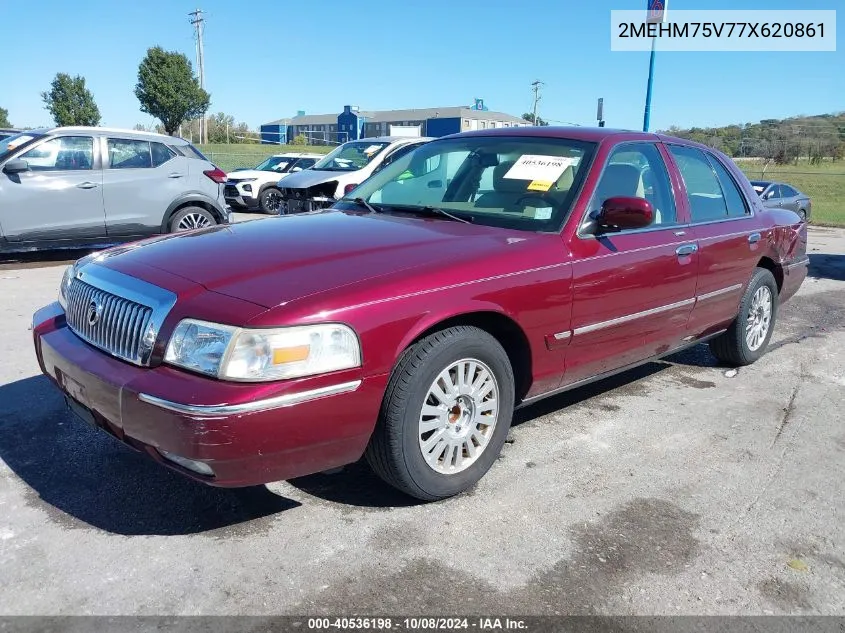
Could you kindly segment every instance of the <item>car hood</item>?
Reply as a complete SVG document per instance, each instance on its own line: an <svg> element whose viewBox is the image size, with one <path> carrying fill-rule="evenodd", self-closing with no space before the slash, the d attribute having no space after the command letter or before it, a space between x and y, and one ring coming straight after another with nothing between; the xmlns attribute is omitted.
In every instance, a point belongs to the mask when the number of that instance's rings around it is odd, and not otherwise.
<svg viewBox="0 0 845 633"><path fill-rule="evenodd" d="M350 180L356 177L360 178L363 170L349 171L327 171L321 170L307 169L290 175L284 179L284 188L290 188L303 189L334 180Z"/></svg>
<svg viewBox="0 0 845 633"><path fill-rule="evenodd" d="M238 170L227 174L227 178L230 180L242 180L251 178L272 179L272 178L284 175L268 171L252 170Z"/></svg>
<svg viewBox="0 0 845 633"><path fill-rule="evenodd" d="M283 216L218 226L202 230L156 237L116 250L116 255L104 259L100 264L144 280L150 268L156 268L199 284L209 290L270 308L317 293L395 273L401 270L469 258L502 246L514 234L526 237L527 233L430 218L370 214L332 209L318 213Z"/></svg>

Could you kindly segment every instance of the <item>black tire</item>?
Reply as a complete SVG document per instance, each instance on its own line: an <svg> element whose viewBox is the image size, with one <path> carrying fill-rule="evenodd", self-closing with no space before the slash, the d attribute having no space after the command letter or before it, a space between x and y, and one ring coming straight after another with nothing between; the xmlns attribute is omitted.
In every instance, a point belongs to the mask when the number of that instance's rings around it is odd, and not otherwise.
<svg viewBox="0 0 845 633"><path fill-rule="evenodd" d="M739 313L726 332L710 341L709 345L712 352L721 362L734 366L743 366L751 364L760 358L765 352L771 338L775 326L778 310L778 292L776 280L770 271L764 268L756 268L741 300ZM746 329L755 294L763 287L768 287L771 299L771 315L768 327L761 344L755 349L751 349L746 334Z"/></svg>
<svg viewBox="0 0 845 633"><path fill-rule="evenodd" d="M177 211L172 217L169 224L170 233L174 233L195 228L205 228L209 226L213 226L218 223L213 214L206 209L198 206L187 206ZM203 225L190 227L182 226L180 229L180 225L191 224L201 224Z"/></svg>
<svg viewBox="0 0 845 633"><path fill-rule="evenodd" d="M376 473L389 484L418 499L432 501L454 496L470 488L483 477L497 459L509 432L514 406L514 380L512 368L506 352L495 338L479 328L468 326L456 326L431 334L410 347L400 358L392 373L384 398L378 422L365 454L368 462ZM465 359L480 361L490 369L498 386L498 417L485 447L467 469L453 474L439 473L427 464L420 446L419 425L421 410L430 388L438 375L453 363ZM464 446L459 449L464 455Z"/></svg>
<svg viewBox="0 0 845 633"><path fill-rule="evenodd" d="M799 209L798 214L801 220L805 222L807 221L807 217L806 210L804 209Z"/></svg>
<svg viewBox="0 0 845 633"><path fill-rule="evenodd" d="M266 187L259 195L259 208L261 212L270 215L279 215L283 208L281 192L275 187Z"/></svg>

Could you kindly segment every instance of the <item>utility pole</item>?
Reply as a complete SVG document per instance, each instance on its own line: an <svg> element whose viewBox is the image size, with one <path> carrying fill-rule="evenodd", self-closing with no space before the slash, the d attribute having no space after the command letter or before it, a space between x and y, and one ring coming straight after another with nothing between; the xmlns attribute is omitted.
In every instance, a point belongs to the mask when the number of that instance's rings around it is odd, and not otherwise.
<svg viewBox="0 0 845 633"><path fill-rule="evenodd" d="M540 93L540 86L545 84L539 80L535 80L532 84L532 91L534 92L533 111L533 123L536 127L538 124L537 116L538 102L541 98Z"/></svg>
<svg viewBox="0 0 845 633"><path fill-rule="evenodd" d="M196 41L196 54L199 79L201 88L205 89L204 76L204 62L203 39L204 21L202 9L198 9L188 14L192 18L191 23L195 27ZM200 122L200 143L207 143L207 130L205 118L205 113L202 113L202 118Z"/></svg>

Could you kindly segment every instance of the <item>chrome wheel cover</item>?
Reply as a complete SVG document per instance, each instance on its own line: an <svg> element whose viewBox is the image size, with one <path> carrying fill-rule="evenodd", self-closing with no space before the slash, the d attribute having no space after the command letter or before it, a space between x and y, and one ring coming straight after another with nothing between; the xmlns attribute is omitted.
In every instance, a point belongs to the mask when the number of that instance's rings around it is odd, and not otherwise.
<svg viewBox="0 0 845 633"><path fill-rule="evenodd" d="M755 291L752 299L751 304L748 314L746 326L746 343L750 351L757 351L762 345L765 340L770 328L773 305L773 299L772 294L768 286L762 286Z"/></svg>
<svg viewBox="0 0 845 633"><path fill-rule="evenodd" d="M210 226L211 222L205 215L198 213L189 213L178 222L177 227L177 231L183 231L204 228Z"/></svg>
<svg viewBox="0 0 845 633"><path fill-rule="evenodd" d="M451 475L465 470L474 464L487 447L493 435L499 415L499 386L491 369L478 359L463 359L453 363L440 373L428 389L419 418L418 431L419 446L423 457L430 468L440 474Z"/></svg>

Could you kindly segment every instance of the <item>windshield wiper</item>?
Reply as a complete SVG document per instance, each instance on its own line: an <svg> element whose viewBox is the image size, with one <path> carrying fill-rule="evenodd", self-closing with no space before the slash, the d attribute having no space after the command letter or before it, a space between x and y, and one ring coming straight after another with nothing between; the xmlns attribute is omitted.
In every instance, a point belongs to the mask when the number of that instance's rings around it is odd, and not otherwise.
<svg viewBox="0 0 845 633"><path fill-rule="evenodd" d="M369 203L364 199L359 197L353 199L349 198L341 198L341 201L352 202L356 204L361 207L365 208L372 213L379 213L381 210L375 207Z"/></svg>
<svg viewBox="0 0 845 633"><path fill-rule="evenodd" d="M460 222L472 224L473 222L472 217L467 218L463 218L453 214L441 208L432 206L425 206L423 207L413 207L414 209L418 209L423 212L442 216Z"/></svg>

